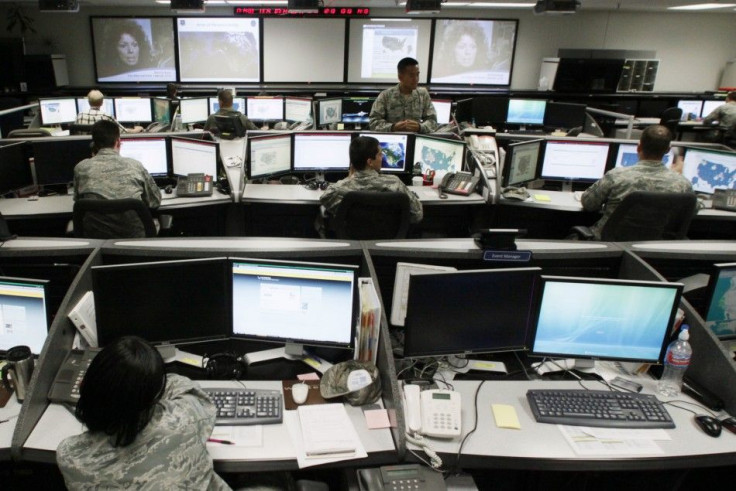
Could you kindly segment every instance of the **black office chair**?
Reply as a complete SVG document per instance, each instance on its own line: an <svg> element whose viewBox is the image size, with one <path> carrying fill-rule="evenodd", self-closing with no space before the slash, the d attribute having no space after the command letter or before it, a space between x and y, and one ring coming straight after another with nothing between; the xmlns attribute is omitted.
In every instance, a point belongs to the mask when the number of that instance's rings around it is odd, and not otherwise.
<svg viewBox="0 0 736 491"><path fill-rule="evenodd" d="M93 198L86 198L75 201L73 209L73 230L67 230L68 235L79 237L102 239L133 238L125 223L137 215L145 230L145 237L156 237L159 233L163 234L171 230L172 220L171 215L159 215L157 219L153 217L149 208L140 199L120 199L116 200ZM109 216L112 220L118 218L126 221L119 224L102 222L99 218L100 214ZM128 214L124 219L122 214Z"/></svg>
<svg viewBox="0 0 736 491"><path fill-rule="evenodd" d="M678 126L683 112L681 108L675 107L671 107L666 109L661 115L659 124L667 127L670 131L672 135L673 139L677 139L678 135Z"/></svg>
<svg viewBox="0 0 736 491"><path fill-rule="evenodd" d="M695 194L691 193L670 193L643 191L635 191L626 196L618 206L605 224L601 231L601 241L610 241L678 240L685 239L691 221L696 212L697 202ZM588 227L576 226L571 230L583 240L594 240L594 235Z"/></svg>
<svg viewBox="0 0 736 491"><path fill-rule="evenodd" d="M70 135L87 135L91 134L93 124L79 124L73 123L69 125L69 129Z"/></svg>
<svg viewBox="0 0 736 491"><path fill-rule="evenodd" d="M329 221L329 228L334 231L335 237L339 239L366 240L395 239L401 239L406 237L409 229L410 213L410 203L409 198L406 194L397 192L353 191L347 193L338 207L334 216Z"/></svg>
<svg viewBox="0 0 736 491"><path fill-rule="evenodd" d="M51 130L44 128L26 128L22 129L17 129L10 131L6 138L18 138L41 137L47 137L52 136Z"/></svg>

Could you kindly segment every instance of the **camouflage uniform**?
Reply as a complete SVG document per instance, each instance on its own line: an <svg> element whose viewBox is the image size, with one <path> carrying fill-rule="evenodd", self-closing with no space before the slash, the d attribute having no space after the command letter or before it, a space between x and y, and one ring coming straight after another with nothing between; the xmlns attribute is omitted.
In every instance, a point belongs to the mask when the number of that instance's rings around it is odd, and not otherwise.
<svg viewBox="0 0 736 491"><path fill-rule="evenodd" d="M101 432L87 432L67 438L60 443L56 453L58 464L69 490L125 488L140 490L185 489L200 490L230 490L229 486L214 472L212 459L206 448L205 442L211 434L215 420L215 408L208 396L195 383L184 377L174 374L168 374L166 392L156 406L151 420L130 445L123 447L112 447L110 437Z"/></svg>
<svg viewBox="0 0 736 491"><path fill-rule="evenodd" d="M590 228L599 240L602 227L627 194L636 191L683 192L692 192L692 187L689 181L679 173L667 169L661 161L647 160L640 160L635 166L624 168L614 168L607 173L582 194L581 202L585 211L599 211L603 208L603 217Z"/></svg>
<svg viewBox="0 0 736 491"><path fill-rule="evenodd" d="M256 130L259 128L244 115L239 111L232 108L221 108L215 113L210 115L207 120L204 127L204 131L209 131L216 128L215 116L218 115L222 116L226 116L239 115L241 122L243 126L246 130Z"/></svg>
<svg viewBox="0 0 736 491"><path fill-rule="evenodd" d="M709 125L716 121L718 121L720 127L728 128L726 132L728 136L736 136L736 102L729 102L715 108L711 113L704 118L703 123L705 125Z"/></svg>
<svg viewBox="0 0 736 491"><path fill-rule="evenodd" d="M418 88L409 96L401 95L398 83L396 86L382 91L374 102L371 110L369 128L374 131L390 132L393 124L406 119L411 119L421 123L420 133L431 133L437 129L437 115L427 90L423 88Z"/></svg>
<svg viewBox="0 0 736 491"><path fill-rule="evenodd" d="M149 208L154 209L159 207L161 200L160 191L153 179L140 162L120 156L118 152L111 148L102 148L95 157L81 161L74 167L74 201L83 198L111 199L133 198L142 200ZM106 216L91 214L85 216L85 227L87 234L97 237L145 237L144 228L135 212L130 211L120 214Z"/></svg>
<svg viewBox="0 0 736 491"><path fill-rule="evenodd" d="M330 185L320 198L320 202L325 209L325 213L334 215L345 194L351 191L400 192L408 195L410 200L410 223L419 223L423 217L422 205L418 197L405 186L397 176L380 174L371 168L360 171L356 171L353 175L341 180L334 184Z"/></svg>

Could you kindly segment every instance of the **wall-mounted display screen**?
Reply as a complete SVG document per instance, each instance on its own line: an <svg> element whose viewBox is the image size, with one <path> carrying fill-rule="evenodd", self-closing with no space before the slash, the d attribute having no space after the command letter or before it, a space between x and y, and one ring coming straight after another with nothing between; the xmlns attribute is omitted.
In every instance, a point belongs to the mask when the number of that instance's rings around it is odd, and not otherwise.
<svg viewBox="0 0 736 491"><path fill-rule="evenodd" d="M176 75L173 18L167 17L141 18L126 18L92 17L91 22L96 73L98 82L167 82L176 80Z"/></svg>

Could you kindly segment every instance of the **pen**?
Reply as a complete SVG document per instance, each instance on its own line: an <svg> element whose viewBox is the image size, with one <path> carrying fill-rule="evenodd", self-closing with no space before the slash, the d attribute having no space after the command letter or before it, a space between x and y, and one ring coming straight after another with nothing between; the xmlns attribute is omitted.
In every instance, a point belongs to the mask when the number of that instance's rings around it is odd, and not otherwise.
<svg viewBox="0 0 736 491"><path fill-rule="evenodd" d="M209 438L208 437L207 442L219 443L222 444L232 445L234 444L232 441L219 439Z"/></svg>

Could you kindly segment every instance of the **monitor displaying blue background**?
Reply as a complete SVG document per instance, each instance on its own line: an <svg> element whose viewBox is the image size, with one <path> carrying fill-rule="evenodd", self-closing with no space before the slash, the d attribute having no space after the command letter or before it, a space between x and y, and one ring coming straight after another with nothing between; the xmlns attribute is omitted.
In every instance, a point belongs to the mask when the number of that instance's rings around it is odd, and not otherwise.
<svg viewBox="0 0 736 491"><path fill-rule="evenodd" d="M546 104L546 100L511 99L509 101L506 122L513 124L526 124L541 125L544 123L544 119Z"/></svg>
<svg viewBox="0 0 736 491"><path fill-rule="evenodd" d="M716 272L711 280L711 291L710 302L706 317L706 327L710 328L717 337L722 338L732 338L736 337L736 263L729 264L715 264Z"/></svg>

